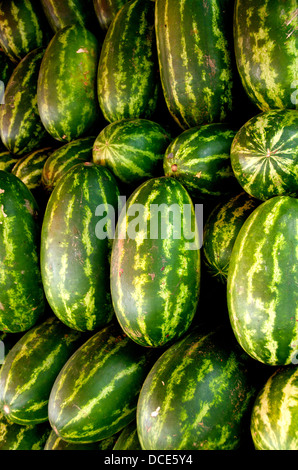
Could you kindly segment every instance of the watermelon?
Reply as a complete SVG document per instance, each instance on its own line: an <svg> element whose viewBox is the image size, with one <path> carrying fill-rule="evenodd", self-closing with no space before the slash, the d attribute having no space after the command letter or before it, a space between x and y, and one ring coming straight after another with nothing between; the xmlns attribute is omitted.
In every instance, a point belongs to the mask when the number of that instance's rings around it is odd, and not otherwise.
<svg viewBox="0 0 298 470"><path fill-rule="evenodd" d="M297 241L298 200L289 196L276 196L262 203L251 213L242 226L235 241L230 260L227 283L227 298L230 322L235 335L239 343L246 352L256 360L268 365L279 366L290 364L297 349L298 333L298 325L297 268L298 264Z"/></svg>
<svg viewBox="0 0 298 470"><path fill-rule="evenodd" d="M51 37L51 31L41 8L37 1L23 0L2 0L0 3L0 45L3 50L14 63L17 63L33 50L40 47L46 47Z"/></svg>
<svg viewBox="0 0 298 470"><path fill-rule="evenodd" d="M41 0L41 4L46 17L52 29L55 33L61 29L74 23L78 23L82 26L88 27L92 16L94 13L92 2L92 0Z"/></svg>
<svg viewBox="0 0 298 470"><path fill-rule="evenodd" d="M255 105L262 111L267 111L271 109L297 109L298 97L297 34L298 21L297 14L297 0L289 0L285 2L274 0L260 4L259 0L236 0L234 16L234 38L236 62L243 86L247 94Z"/></svg>
<svg viewBox="0 0 298 470"><path fill-rule="evenodd" d="M3 104L3 99L5 88L10 77L15 67L15 63L11 61L4 51L0 49L0 74L1 94L1 98L0 103Z"/></svg>
<svg viewBox="0 0 298 470"><path fill-rule="evenodd" d="M297 355L296 353L295 364L285 367L278 367L266 382L256 397L252 411L250 428L254 445L257 450L298 450L298 430L297 426L298 418L298 380ZM296 346L298 353L298 342Z"/></svg>
<svg viewBox="0 0 298 470"><path fill-rule="evenodd" d="M129 198L119 217L112 249L111 262L111 291L114 308L118 320L125 333L133 340L144 347L160 347L178 339L190 327L198 305L200 281L200 256L198 226L195 209L188 193L180 183L173 178L159 177L149 179L138 187Z"/></svg>
<svg viewBox="0 0 298 470"><path fill-rule="evenodd" d="M43 450L46 442L51 432L51 428L48 423L43 423L35 426L19 425L10 421L0 412L0 450L15 450L19 451L30 450Z"/></svg>
<svg viewBox="0 0 298 470"><path fill-rule="evenodd" d="M44 312L45 302L39 263L39 245L40 229L38 215L38 207L35 199L30 191L22 181L16 176L4 171L0 171L0 330L10 333L24 332L34 325Z"/></svg>
<svg viewBox="0 0 298 470"><path fill-rule="evenodd" d="M11 170L11 173L18 177L31 191L33 191L41 186L41 177L43 168L46 161L53 151L52 147L45 147L31 152L18 160Z"/></svg>
<svg viewBox="0 0 298 470"><path fill-rule="evenodd" d="M78 163L89 162L92 160L92 153L95 137L89 136L74 140L54 150L50 156L46 161L43 167L41 179L42 186L50 193L52 192L58 181L68 170Z"/></svg>
<svg viewBox="0 0 298 470"><path fill-rule="evenodd" d="M217 204L209 216L204 226L203 260L212 276L225 284L227 280L229 262L234 244L241 227L246 219L250 214L259 204L257 200L249 195L245 192L241 192L235 196L229 198Z"/></svg>
<svg viewBox="0 0 298 470"><path fill-rule="evenodd" d="M56 435L55 431L52 429L43 449L45 450L64 450L62 451L68 450L72 451L93 450L99 450L103 451L112 449L117 437L117 435L102 440L98 442L82 443L84 444L78 443L70 443L65 441Z"/></svg>
<svg viewBox="0 0 298 470"><path fill-rule="evenodd" d="M51 316L25 333L21 338L11 349L6 357L0 373L0 410L11 421L21 425L33 425L48 421L48 401L52 386L59 372L69 358L82 343L82 334L67 327L54 316Z"/></svg>
<svg viewBox="0 0 298 470"><path fill-rule="evenodd" d="M259 114L253 117L240 128L236 134L231 147L231 163L233 171L240 185L247 193L256 198L264 201L272 197L281 195L298 196L298 112L294 110L271 110Z"/></svg>
<svg viewBox="0 0 298 470"><path fill-rule="evenodd" d="M66 143L78 138L87 135L98 120L99 112L96 94L96 78L100 44L96 37L84 27L76 23L65 27L56 33L47 47L41 64L37 88L37 99L39 112L43 125L51 136L55 139Z"/></svg>
<svg viewBox="0 0 298 470"><path fill-rule="evenodd" d="M128 450L142 450L139 440L137 432L137 429L136 420L134 420L123 429L117 439L114 445L113 450L121 451Z"/></svg>
<svg viewBox="0 0 298 470"><path fill-rule="evenodd" d="M229 330L211 330L195 327L188 335L173 344L158 358L144 381L137 404L137 430L142 449L147 451L158 450L237 450L244 441L246 425L250 416L251 406L256 393L250 365L246 355L230 337Z"/></svg>
<svg viewBox="0 0 298 470"><path fill-rule="evenodd" d="M164 95L170 113L182 129L188 129L206 123L226 121L230 116L234 106L233 38L231 31L233 15L233 0L214 0L207 2L199 2L195 0L173 0L169 2L165 0L155 0L155 23L158 57L161 81Z"/></svg>
<svg viewBox="0 0 298 470"><path fill-rule="evenodd" d="M10 172L17 162L18 162L19 158L12 154L6 149L5 148L1 148L0 151L0 170Z"/></svg>
<svg viewBox="0 0 298 470"><path fill-rule="evenodd" d="M110 240L113 230L113 222L112 217L117 209L119 192L113 175L106 168L86 162L76 165L67 172L60 180L52 193L48 202L42 224L40 262L44 289L48 302L56 316L64 323L71 328L83 331L93 330L101 327L110 321L114 313L112 307L109 282L109 262ZM99 234L98 226L102 226L103 233Z"/></svg>
<svg viewBox="0 0 298 470"><path fill-rule="evenodd" d="M97 18L101 29L105 32L107 31L112 21L118 12L121 8L129 0L93 0L94 7Z"/></svg>
<svg viewBox="0 0 298 470"><path fill-rule="evenodd" d="M80 347L65 364L59 374L52 389L49 402L49 420L53 429L59 437L68 442L73 443L79 442L84 443L100 441L116 434L135 419L138 396L143 382L151 366L154 355L151 349L141 347L127 337L116 322L113 322L97 332Z"/></svg>
<svg viewBox="0 0 298 470"><path fill-rule="evenodd" d="M129 0L120 10L112 22L104 39L99 60L97 86L99 105L105 119L110 123L121 119L132 118L150 118L154 111L157 103L159 80L157 69L157 63L154 24L154 10L155 4L150 0Z"/></svg>
<svg viewBox="0 0 298 470"><path fill-rule="evenodd" d="M241 188L236 179L231 166L230 155L231 146L236 132L228 125L224 123L214 123L195 127L186 130L179 134L170 144L166 150L163 163L164 173L167 176L173 177L183 184L191 195L200 199L215 198L231 195Z"/></svg>
<svg viewBox="0 0 298 470"><path fill-rule="evenodd" d="M12 153L16 155L21 156L38 149L47 135L46 131L40 119L37 103L37 84L40 66L44 53L44 49L40 48L32 51L21 60L14 70L9 80L5 90L4 98L5 104L1 106L0 119L0 131L2 143Z"/></svg>
<svg viewBox="0 0 298 470"><path fill-rule="evenodd" d="M105 166L110 169L119 180L127 184L139 184L146 179L162 175L162 162L164 153L170 142L170 137L166 131L157 123L147 119L141 119L125 119L111 123L105 127L99 134L94 142L93 151L93 162Z"/></svg>

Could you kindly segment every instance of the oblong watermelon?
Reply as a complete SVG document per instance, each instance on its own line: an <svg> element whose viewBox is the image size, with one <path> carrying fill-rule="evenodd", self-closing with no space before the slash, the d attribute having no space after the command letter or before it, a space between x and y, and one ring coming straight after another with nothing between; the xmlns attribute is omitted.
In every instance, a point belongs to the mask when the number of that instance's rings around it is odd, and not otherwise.
<svg viewBox="0 0 298 470"><path fill-rule="evenodd" d="M43 423L33 426L20 425L7 420L5 416L0 412L0 450L20 451L29 450L43 450L46 442L51 432L51 428L48 422L47 423Z"/></svg>
<svg viewBox="0 0 298 470"><path fill-rule="evenodd" d="M112 21L118 12L121 8L129 0L93 0L94 7L97 18L101 28L105 32L106 32Z"/></svg>
<svg viewBox="0 0 298 470"><path fill-rule="evenodd" d="M101 327L110 321L114 313L111 301L109 281L109 264L110 240L116 221L112 219L118 208L118 200L119 192L115 179L108 169L89 163L81 163L70 169L58 183L51 195L46 208L42 226L40 259L42 279L46 297L55 315L70 328L86 331ZM97 223L106 227L100 238Z"/></svg>
<svg viewBox="0 0 298 470"><path fill-rule="evenodd" d="M192 332L166 350L157 360L144 381L139 397L137 408L137 425L138 435L142 449L147 451L158 450L236 450L244 440L246 425L249 420L252 402L255 396L255 385L247 361L247 357L224 330L215 331L203 330L197 327Z"/></svg>
<svg viewBox="0 0 298 470"><path fill-rule="evenodd" d="M298 313L297 309L298 299L297 287L298 279L298 260L297 245L298 229L297 225L298 215L298 199L287 196L276 196L262 203L251 213L242 226L235 242L230 260L227 283L227 297L230 322L235 335L239 343L245 351L255 359L268 365L285 365L290 364L297 349L298 335Z"/></svg>
<svg viewBox="0 0 298 470"><path fill-rule="evenodd" d="M49 402L49 421L56 434L67 442L79 442L84 443L100 441L114 435L135 419L138 396L143 382L152 365L152 350L141 347L127 337L116 322L98 331L77 350L67 362L59 374L52 389Z"/></svg>
<svg viewBox="0 0 298 470"><path fill-rule="evenodd" d="M298 160L298 112L294 110L272 110L254 116L237 131L231 147L231 163L233 171L241 187L250 195L263 201L275 196L288 195L295 197L298 195L298 174L297 170Z"/></svg>
<svg viewBox="0 0 298 470"><path fill-rule="evenodd" d="M142 346L159 347L178 339L190 326L198 307L200 280L200 255L198 227L195 210L191 198L183 186L173 178L159 177L147 180L134 191L120 215L113 243L111 259L111 291L113 304L118 321L128 336Z"/></svg>
<svg viewBox="0 0 298 470"><path fill-rule="evenodd" d="M47 47L42 61L38 80L37 95L39 113L44 126L50 135L55 139L67 143L88 133L95 124L99 116L99 111L96 93L96 78L100 44L97 38L85 28L76 23L61 29L56 33Z"/></svg>
<svg viewBox="0 0 298 470"><path fill-rule="evenodd" d="M33 326L44 312L45 301L39 262L39 247L40 227L38 217L38 207L35 199L30 191L22 181L16 176L4 171L0 171L0 330L13 333L26 331Z"/></svg>
<svg viewBox="0 0 298 470"><path fill-rule="evenodd" d="M234 18L234 33L235 55L239 73L245 91L255 105L264 112L270 109L298 109L298 78L297 55L297 29L298 25L297 10L297 0L288 0L284 2L273 0L260 4L259 0L236 0Z"/></svg>
<svg viewBox="0 0 298 470"><path fill-rule="evenodd" d="M83 342L81 333L67 327L55 317L51 316L41 323L27 331L11 349L7 355L0 372L0 408L2 412L10 421L23 425L34 425L48 421L48 401L51 389L58 374L68 359Z"/></svg>
<svg viewBox="0 0 298 470"><path fill-rule="evenodd" d="M52 29L55 33L59 30L74 23L77 23L88 28L90 20L94 14L92 0L41 0L41 4L44 11L46 17Z"/></svg>

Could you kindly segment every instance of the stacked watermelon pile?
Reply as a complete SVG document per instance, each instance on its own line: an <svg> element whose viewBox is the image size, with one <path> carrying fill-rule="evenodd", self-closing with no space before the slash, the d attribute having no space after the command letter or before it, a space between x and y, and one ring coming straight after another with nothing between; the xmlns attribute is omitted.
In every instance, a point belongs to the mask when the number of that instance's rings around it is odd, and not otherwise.
<svg viewBox="0 0 298 470"><path fill-rule="evenodd" d="M261 2L257 0L39 0L4 0L0 2L0 77L2 88L0 120L0 449L51 450L186 450L285 449L298 450L298 41L298 0Z"/></svg>

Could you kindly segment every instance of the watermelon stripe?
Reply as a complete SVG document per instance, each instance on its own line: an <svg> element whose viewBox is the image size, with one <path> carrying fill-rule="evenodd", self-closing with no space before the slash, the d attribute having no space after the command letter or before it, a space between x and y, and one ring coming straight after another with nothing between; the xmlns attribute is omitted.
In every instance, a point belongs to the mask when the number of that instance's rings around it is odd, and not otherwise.
<svg viewBox="0 0 298 470"><path fill-rule="evenodd" d="M51 147L48 147L32 152L28 155L18 160L10 172L23 181L30 190L33 190L41 185L41 180L42 170L46 160L53 151Z"/></svg>
<svg viewBox="0 0 298 470"><path fill-rule="evenodd" d="M51 429L48 423L32 426L20 425L10 422L0 413L0 450L43 450L46 441L50 433Z"/></svg>

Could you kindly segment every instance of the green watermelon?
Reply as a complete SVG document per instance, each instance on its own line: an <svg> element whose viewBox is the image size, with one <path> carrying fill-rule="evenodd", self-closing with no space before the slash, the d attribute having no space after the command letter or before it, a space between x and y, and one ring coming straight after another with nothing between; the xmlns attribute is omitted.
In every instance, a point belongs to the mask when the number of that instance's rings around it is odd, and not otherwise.
<svg viewBox="0 0 298 470"><path fill-rule="evenodd" d="M37 104L37 84L40 67L44 53L44 49L40 48L32 51L21 60L14 70L9 80L5 90L4 98L5 104L1 106L0 117L0 133L2 142L9 151L14 154L19 156L23 156L34 150L39 149L47 135L46 131L41 121Z"/></svg>
<svg viewBox="0 0 298 470"><path fill-rule="evenodd" d="M50 193L52 192L58 181L70 168L79 163L88 162L92 160L92 153L95 137L90 136L88 137L80 138L72 141L56 149L45 162L42 173L41 182L46 191Z"/></svg>
<svg viewBox="0 0 298 470"><path fill-rule="evenodd" d="M235 55L239 73L245 91L255 105L264 112L273 109L297 109L298 99L297 31L298 26L297 7L297 0L288 0L284 2L277 0L272 0L262 3L258 0L235 0L234 33Z"/></svg>
<svg viewBox="0 0 298 470"><path fill-rule="evenodd" d="M82 26L88 27L92 16L94 15L92 0L41 0L41 4L47 19L52 29L55 33L61 29L74 23L78 23Z"/></svg>
<svg viewBox="0 0 298 470"><path fill-rule="evenodd" d="M132 340L145 347L164 347L168 342L177 340L190 327L198 305L200 281L200 261L199 238L195 209L188 193L180 183L173 178L160 177L147 180L134 191L120 215L113 243L111 259L111 291L114 308L118 321L125 332Z"/></svg>
<svg viewBox="0 0 298 470"><path fill-rule="evenodd" d="M233 171L241 187L252 196L263 201L275 196L283 195L298 196L298 112L294 110L272 110L254 116L240 128L236 134L231 147L231 163Z"/></svg>
<svg viewBox="0 0 298 470"><path fill-rule="evenodd" d="M137 432L137 429L136 420L134 420L123 429L117 439L113 448L113 450L121 451L128 450L142 450L139 440Z"/></svg>
<svg viewBox="0 0 298 470"><path fill-rule="evenodd" d="M230 260L227 283L227 297L230 322L236 338L244 350L256 360L262 363L273 366L290 364L297 349L298 335L298 296L297 292L298 272L297 244L298 230L297 224L298 216L298 200L289 196L276 196L262 203L251 213L242 226L235 241Z"/></svg>
<svg viewBox="0 0 298 470"><path fill-rule="evenodd" d="M7 149L3 148L0 151L0 170L10 172L17 162L18 162L19 158L10 153Z"/></svg>
<svg viewBox="0 0 298 470"><path fill-rule="evenodd" d="M52 386L59 372L69 358L82 343L82 336L79 332L72 330L67 327L55 317L51 316L41 323L27 331L11 349L6 357L0 373L0 410L11 421L21 425L33 425L48 421L48 401Z"/></svg>
<svg viewBox="0 0 298 470"><path fill-rule="evenodd" d="M45 306L45 301L39 262L39 246L40 228L38 216L38 207L35 199L30 191L22 181L16 176L4 171L0 171L0 330L13 333L26 331L34 325L44 312Z"/></svg>
<svg viewBox="0 0 298 470"><path fill-rule="evenodd" d="M150 118L156 108L159 84L157 68L154 22L154 10L155 4L150 0L129 0L120 10L112 22L104 39L99 60L97 86L99 105L106 120L110 123L121 119L132 118Z"/></svg>
<svg viewBox="0 0 298 470"><path fill-rule="evenodd" d="M46 47L51 37L51 31L41 8L37 1L26 0L2 0L0 3L0 46L13 62L17 63L33 50L40 47Z"/></svg>
<svg viewBox="0 0 298 470"><path fill-rule="evenodd" d="M147 451L164 450L168 451L185 450L237 450L244 441L246 428L256 391L246 354L241 351L230 337L229 330L206 330L196 327L185 337L168 348L157 360L144 381L139 397L137 408L137 430L142 449Z"/></svg>
<svg viewBox="0 0 298 470"><path fill-rule="evenodd" d="M0 412L0 450L14 450L18 451L31 450L43 450L46 442L51 432L51 428L48 422L33 426L19 425L10 421Z"/></svg>
<svg viewBox="0 0 298 470"><path fill-rule="evenodd" d="M96 333L79 348L67 362L59 374L52 389L49 402L49 420L53 429L60 438L71 443L84 443L100 441L116 434L135 419L138 396L143 382L152 364L152 350L141 347L127 337L116 322L108 325Z"/></svg>
<svg viewBox="0 0 298 470"><path fill-rule="evenodd" d="M111 301L109 281L109 263L110 239L113 229L113 223L111 211L115 214L118 204L119 191L113 175L106 168L86 162L76 165L67 172L60 180L52 193L48 202L42 224L40 262L44 289L48 302L56 316L69 327L81 331L92 330L103 326L110 321L114 313ZM98 224L105 228L101 237L98 231Z"/></svg>
<svg viewBox="0 0 298 470"><path fill-rule="evenodd" d="M5 88L10 77L15 67L15 63L10 60L10 59L4 51L0 49L0 74L1 94L1 99L0 103L3 104L3 99Z"/></svg>
<svg viewBox="0 0 298 470"><path fill-rule="evenodd" d="M68 450L72 451L93 450L99 450L103 451L112 449L118 435L112 436L97 442L83 443L84 444L78 443L70 443L65 441L59 437L57 435L53 429L51 432L45 444L44 450L64 450L62 451Z"/></svg>
<svg viewBox="0 0 298 470"><path fill-rule="evenodd" d="M184 131L172 140L165 153L163 166L165 175L173 177L183 184L191 195L200 199L215 198L231 195L241 188L236 179L231 166L230 155L231 146L236 132L229 125L222 123L214 123L191 128Z"/></svg>
<svg viewBox="0 0 298 470"><path fill-rule="evenodd" d="M203 260L212 276L225 284L227 279L229 263L233 247L237 236L241 227L246 219L254 209L258 206L259 202L250 196L246 192L242 192L217 204L206 220L204 227Z"/></svg>
<svg viewBox="0 0 298 470"><path fill-rule="evenodd" d="M147 119L124 119L109 124L101 131L94 142L93 151L93 162L105 166L110 169L119 180L127 184L139 184L144 180L162 174L162 164L164 153L170 142L170 136L159 124Z"/></svg>
<svg viewBox="0 0 298 470"><path fill-rule="evenodd" d="M280 367L275 370L259 392L254 403L251 416L251 433L254 445L257 450L298 450L298 430L297 426L298 418L298 370L297 366L298 360L298 343L296 344L297 352L296 350L295 364L285 367Z"/></svg>
<svg viewBox="0 0 298 470"><path fill-rule="evenodd" d="M11 173L18 177L31 191L33 191L41 186L41 177L43 168L46 161L53 152L53 147L45 147L31 152L18 160L11 170Z"/></svg>
<svg viewBox="0 0 298 470"><path fill-rule="evenodd" d="M46 49L41 65L38 81L37 92L38 109L43 125L51 136L55 139L66 143L88 134L98 121L99 111L96 94L96 79L100 45L98 39L89 31L78 24L73 24L58 31L54 36Z"/></svg>
<svg viewBox="0 0 298 470"><path fill-rule="evenodd" d="M112 21L118 12L121 8L129 0L93 0L94 7L97 18L100 26L103 31L106 32Z"/></svg>

